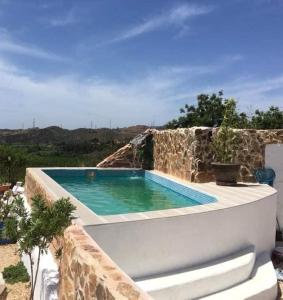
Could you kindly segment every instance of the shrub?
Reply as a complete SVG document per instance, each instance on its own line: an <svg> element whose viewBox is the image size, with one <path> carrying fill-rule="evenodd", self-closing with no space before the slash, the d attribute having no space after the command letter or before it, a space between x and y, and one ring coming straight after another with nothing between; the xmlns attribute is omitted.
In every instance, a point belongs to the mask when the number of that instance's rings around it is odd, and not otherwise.
<svg viewBox="0 0 283 300"><path fill-rule="evenodd" d="M4 268L3 275L3 277L7 283L12 284L19 282L28 282L30 278L28 273L23 263L24 262L20 262L16 265L12 265L8 267Z"/></svg>

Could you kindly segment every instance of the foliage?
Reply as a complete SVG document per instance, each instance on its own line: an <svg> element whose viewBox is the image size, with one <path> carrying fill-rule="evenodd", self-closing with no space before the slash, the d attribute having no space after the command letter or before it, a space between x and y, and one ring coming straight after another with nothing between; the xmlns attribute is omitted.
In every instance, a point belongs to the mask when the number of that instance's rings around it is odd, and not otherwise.
<svg viewBox="0 0 283 300"><path fill-rule="evenodd" d="M5 145L0 145L0 162L1 176L1 180L4 182L15 182L18 177L19 173L18 173L21 168L25 169L26 163L26 158L22 151L11 146Z"/></svg>
<svg viewBox="0 0 283 300"><path fill-rule="evenodd" d="M225 101L225 107L224 118L220 127L217 133L214 137L212 143L213 150L215 155L215 161L223 163L230 163L234 162L235 154L235 150L238 144L239 144L238 140L238 136L236 132L231 128L229 124L237 125L238 120L235 111L236 102L232 99Z"/></svg>
<svg viewBox="0 0 283 300"><path fill-rule="evenodd" d="M31 294L30 299L33 299L39 267L41 255L47 251L53 239L62 235L66 227L70 225L72 217L72 213L76 208L70 203L69 199L62 198L52 203L47 204L44 198L40 195L37 195L32 198L32 209L30 215L25 209L18 212L18 217L19 215L17 226L13 235L18 238L19 250L21 254L25 254L29 257L31 272ZM34 268L34 263L32 257L32 251L36 248L38 248L38 254L36 266Z"/></svg>
<svg viewBox="0 0 283 300"><path fill-rule="evenodd" d="M8 218L14 217L20 214L23 214L25 210L24 205L20 196L17 196L13 197L11 192L9 191L7 192L6 192L0 201L0 221L3 222Z"/></svg>
<svg viewBox="0 0 283 300"><path fill-rule="evenodd" d="M92 167L96 165L106 157L129 142L134 137L145 130L146 126L136 126L127 128L113 129L104 128L98 129L84 129L68 130L53 126L48 128L40 129L39 128L23 130L2 130L0 133L0 184L11 180L11 184L18 180L24 181L26 167ZM8 157L12 158L8 162Z"/></svg>
<svg viewBox="0 0 283 300"><path fill-rule="evenodd" d="M2 199L0 199L0 223L1 221L0 238L3 239L9 239L11 243L12 242L16 242L17 240L17 235L15 234L18 223L17 222L17 216L18 214L23 212L24 208L23 204L21 200L18 196L14 197L12 196L11 192L7 191L4 195Z"/></svg>
<svg viewBox="0 0 283 300"><path fill-rule="evenodd" d="M271 106L268 111L262 111L256 110L254 115L252 118L252 124L253 128L260 129L266 129L266 128L270 129L274 129L283 128L283 111L280 111L278 107Z"/></svg>
<svg viewBox="0 0 283 300"><path fill-rule="evenodd" d="M28 273L23 263L23 262L19 261L17 265L12 265L8 267L4 268L3 275L3 277L7 283L12 284L19 282L28 282L30 278L29 277Z"/></svg>
<svg viewBox="0 0 283 300"><path fill-rule="evenodd" d="M185 105L185 107L180 109L180 113L184 115L175 120L172 121L167 124L167 128L189 127L196 126L206 126L211 127L220 125L223 119L224 107L223 102L224 104L223 92L219 90L218 94L213 93L212 95L205 94L201 94L196 97L198 102L197 106L191 105Z"/></svg>
<svg viewBox="0 0 283 300"><path fill-rule="evenodd" d="M52 144L48 145L29 144L4 145L0 145L0 183L9 181L9 167L6 162L8 155L11 155L13 164L11 168L11 172L12 182L16 182L16 180L24 180L26 167L92 167L109 155L125 144L124 141L115 143L108 141L110 142L97 143L93 146L93 142L87 143L83 143L82 145L74 144L65 144L63 143L55 145ZM21 157L22 161L18 164L19 160L13 160L16 153L16 157Z"/></svg>
<svg viewBox="0 0 283 300"><path fill-rule="evenodd" d="M16 243L17 239L16 228L18 224L17 221L18 220L14 217L10 217L5 220L3 230L0 232L1 238L8 239L9 241L9 243Z"/></svg>
<svg viewBox="0 0 283 300"><path fill-rule="evenodd" d="M180 111L182 115L177 119L175 119L166 124L166 127L171 129L189 127L198 126L219 127L224 119L225 108L225 104L228 100L223 97L223 92L221 91L217 94L213 93L212 95L204 94L197 95L197 105L185 105ZM278 129L283 128L283 112L277 107L272 106L266 111L262 111L256 110L250 119L245 112L238 112L236 102L235 100L231 108L233 111L230 116L229 123L230 127L235 128L244 128L267 129Z"/></svg>

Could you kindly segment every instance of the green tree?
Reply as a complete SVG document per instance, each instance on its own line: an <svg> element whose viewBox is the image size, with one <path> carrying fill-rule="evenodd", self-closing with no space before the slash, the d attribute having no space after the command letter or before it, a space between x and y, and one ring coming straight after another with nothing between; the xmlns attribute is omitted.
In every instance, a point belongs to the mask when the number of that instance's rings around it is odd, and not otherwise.
<svg viewBox="0 0 283 300"><path fill-rule="evenodd" d="M251 121L252 125L253 128L260 129L282 129L283 127L283 111L282 111L277 107L272 106L266 111L264 111L256 110L254 115L253 116Z"/></svg>
<svg viewBox="0 0 283 300"><path fill-rule="evenodd" d="M32 208L31 213L28 213L26 209L19 211L18 216L18 223L15 228L15 232L10 233L17 238L19 246L19 250L21 254L25 254L29 257L31 277L31 290L30 299L34 299L34 292L37 280L41 255L47 251L53 239L62 236L65 229L71 224L72 214L75 208L70 202L69 199L62 198L52 203L47 204L44 198L40 194L32 198ZM35 248L38 248L38 254L35 268L34 263L32 256L32 253Z"/></svg>
<svg viewBox="0 0 283 300"><path fill-rule="evenodd" d="M213 93L212 95L205 94L201 94L197 96L197 105L185 105L185 107L180 109L181 116L177 119L175 119L166 124L166 128L172 128L170 129L196 126L219 127L223 121L225 109L225 104L229 99L225 99L223 96L223 92L219 90L218 94ZM236 101L230 99L231 104L231 109L233 109L233 113L231 114L230 125L236 128L244 128L249 127L249 123L246 113L237 113Z"/></svg>

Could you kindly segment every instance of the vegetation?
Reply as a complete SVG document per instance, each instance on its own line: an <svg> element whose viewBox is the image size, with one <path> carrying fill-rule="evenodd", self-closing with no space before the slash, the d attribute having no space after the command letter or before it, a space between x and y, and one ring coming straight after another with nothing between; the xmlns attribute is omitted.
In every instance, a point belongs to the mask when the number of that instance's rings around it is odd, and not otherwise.
<svg viewBox="0 0 283 300"><path fill-rule="evenodd" d="M25 167L27 160L27 159L23 152L20 150L7 145L3 146L4 145L0 145L0 170L1 168L0 178L1 182L10 182L15 181L17 177L18 178L20 169Z"/></svg>
<svg viewBox="0 0 283 300"><path fill-rule="evenodd" d="M12 196L11 192L6 192L3 197L0 201L0 222L1 226L0 231L0 239L5 239L10 241L8 242L15 242L17 241L17 237L15 233L17 226L17 216L23 212L25 208L24 207L22 200L19 196L13 197Z"/></svg>
<svg viewBox="0 0 283 300"><path fill-rule="evenodd" d="M41 255L47 251L53 239L57 238L63 235L64 230L71 224L72 214L75 208L68 199L63 198L49 204L47 204L45 200L40 194L32 198L32 209L30 214L25 208L18 211L17 226L15 226L12 235L17 238L20 254L25 254L29 257L31 280L31 292L30 299L34 299L34 292L37 280ZM32 253L34 249L38 249L38 253L37 258L33 262ZM23 206L23 200L19 198L22 203L21 206Z"/></svg>
<svg viewBox="0 0 283 300"><path fill-rule="evenodd" d="M271 106L268 111L262 111L256 110L254 116L253 114L251 122L254 128L259 129L269 129L283 128L283 111L280 111L278 107Z"/></svg>
<svg viewBox="0 0 283 300"><path fill-rule="evenodd" d="M224 106L225 108L222 122L220 127L217 133L214 137L212 142L212 146L216 161L222 163L233 163L235 156L235 150L238 144L239 144L238 139L238 135L230 126L231 120L235 127L239 124L236 123L239 122L235 113L236 102L232 99L228 100L225 100Z"/></svg>
<svg viewBox="0 0 283 300"><path fill-rule="evenodd" d="M4 268L3 273L3 277L7 283L12 284L19 282L28 282L30 278L29 277L28 273L23 263L23 262L19 261L17 265L12 265L8 267Z"/></svg>
<svg viewBox="0 0 283 300"><path fill-rule="evenodd" d="M144 131L148 127L142 126L135 126L127 128L115 129L110 130L106 128L98 129L84 129L68 130L53 126L48 128L41 129L15 130L0 130L0 183L9 182L14 183L18 180L24 180L26 167L87 167L96 166L96 164L115 151L126 144L131 139L138 134Z"/></svg>
<svg viewBox="0 0 283 300"><path fill-rule="evenodd" d="M218 127L221 125L224 118L226 101L230 100L223 97L223 92L221 91L217 94L213 93L212 95L204 94L197 95L197 105L185 105L185 107L180 109L181 116L177 119L175 119L166 124L166 127L171 129L197 126ZM235 100L232 109L234 109L230 113L229 125L234 128L244 128L267 129L278 129L283 128L283 111L276 107L272 106L266 111L262 111L256 110L254 114L249 118L245 112L238 112Z"/></svg>

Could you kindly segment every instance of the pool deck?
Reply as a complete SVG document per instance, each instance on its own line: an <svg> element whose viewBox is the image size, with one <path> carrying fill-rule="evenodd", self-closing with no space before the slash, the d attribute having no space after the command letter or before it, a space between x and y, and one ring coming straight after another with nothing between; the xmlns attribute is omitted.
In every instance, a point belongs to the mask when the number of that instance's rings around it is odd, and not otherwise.
<svg viewBox="0 0 283 300"><path fill-rule="evenodd" d="M276 193L276 190L267 185L247 183L240 183L236 186L232 187L224 186L217 186L214 182L197 184L186 181L158 171L148 171L148 172L159 175L178 183L187 186L192 189L214 196L217 200L216 202L189 207L134 213L121 214L115 215L100 216L96 214L67 191L45 173L41 170L54 169L78 170L93 169L101 169L92 167L88 168L85 167L81 168L28 168L27 173L35 179L41 186L44 191L54 200L67 196L76 207L76 223L84 226L124 222L160 218L164 218L192 214L200 214L216 210L229 209L236 206L245 205L261 200ZM121 168L117 170L135 170L133 169Z"/></svg>

